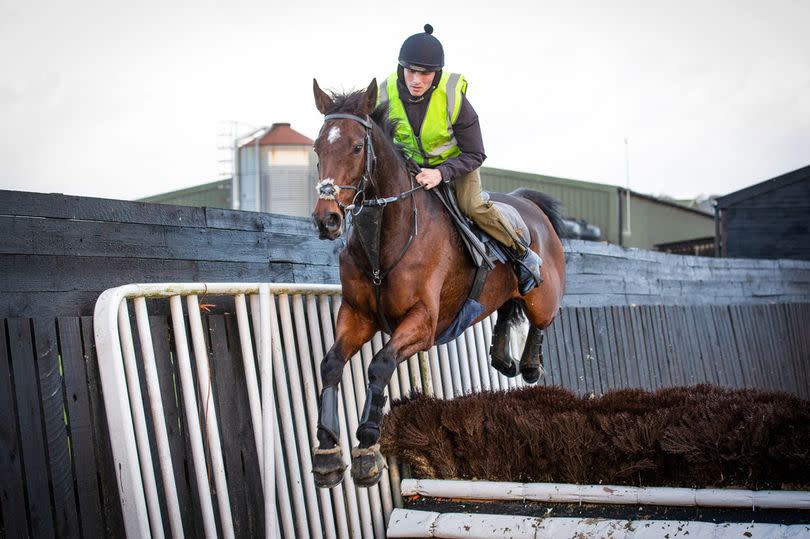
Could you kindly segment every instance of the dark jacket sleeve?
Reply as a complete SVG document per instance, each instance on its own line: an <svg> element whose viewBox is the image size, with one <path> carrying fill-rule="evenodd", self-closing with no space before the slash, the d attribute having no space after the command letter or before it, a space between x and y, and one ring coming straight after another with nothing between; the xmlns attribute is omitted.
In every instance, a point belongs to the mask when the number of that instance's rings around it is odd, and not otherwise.
<svg viewBox="0 0 810 539"><path fill-rule="evenodd" d="M435 168L441 172L443 181L451 181L467 174L480 167L486 158L478 115L470 104L465 95L463 95L459 115L453 126L453 132L461 152L458 156L449 159Z"/></svg>

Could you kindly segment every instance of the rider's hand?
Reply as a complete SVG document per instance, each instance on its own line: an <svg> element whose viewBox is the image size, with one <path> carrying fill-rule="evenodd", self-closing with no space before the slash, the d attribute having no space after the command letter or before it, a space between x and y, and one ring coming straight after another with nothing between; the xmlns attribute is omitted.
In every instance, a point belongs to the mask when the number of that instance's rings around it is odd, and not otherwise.
<svg viewBox="0 0 810 539"><path fill-rule="evenodd" d="M423 168L419 174L417 174L415 178L418 183L428 190L437 186L442 180L441 172L437 169Z"/></svg>

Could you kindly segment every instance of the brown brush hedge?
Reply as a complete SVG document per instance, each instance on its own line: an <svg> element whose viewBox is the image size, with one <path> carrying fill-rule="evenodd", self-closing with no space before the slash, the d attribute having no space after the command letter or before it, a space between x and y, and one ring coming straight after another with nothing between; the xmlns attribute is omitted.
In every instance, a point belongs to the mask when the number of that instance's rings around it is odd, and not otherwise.
<svg viewBox="0 0 810 539"><path fill-rule="evenodd" d="M704 385L663 389L653 392L634 389L616 390L598 398L578 397L565 389L550 387L533 387L505 392L480 393L451 400L434 399L418 393L395 403L382 424L381 451L410 465L415 478L427 478L652 486L810 489L810 402L785 393L754 390L734 390Z"/></svg>

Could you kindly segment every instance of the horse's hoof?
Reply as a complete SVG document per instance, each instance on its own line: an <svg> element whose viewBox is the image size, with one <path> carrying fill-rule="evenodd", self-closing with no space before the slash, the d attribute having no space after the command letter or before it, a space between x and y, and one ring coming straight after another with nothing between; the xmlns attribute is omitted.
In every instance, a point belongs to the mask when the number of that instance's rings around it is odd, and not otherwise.
<svg viewBox="0 0 810 539"><path fill-rule="evenodd" d="M363 448L357 447L352 450L352 468L351 473L355 484L361 487L370 487L375 485L379 482L386 467L384 459L379 450L379 443L367 448Z"/></svg>
<svg viewBox="0 0 810 539"><path fill-rule="evenodd" d="M518 373L518 365L515 360L511 360L511 362L507 364L507 363L496 356L491 356L491 366L499 372L505 376L510 377L515 377Z"/></svg>
<svg viewBox="0 0 810 539"><path fill-rule="evenodd" d="M524 381L530 384L534 384L539 380L543 373L542 367L532 366L524 366L526 367L521 367L520 371Z"/></svg>
<svg viewBox="0 0 810 539"><path fill-rule="evenodd" d="M313 473L316 486L320 488L331 488L340 484L343 478L343 474L347 467L342 460L342 454L340 446L335 446L334 448L324 449L314 448L313 453Z"/></svg>

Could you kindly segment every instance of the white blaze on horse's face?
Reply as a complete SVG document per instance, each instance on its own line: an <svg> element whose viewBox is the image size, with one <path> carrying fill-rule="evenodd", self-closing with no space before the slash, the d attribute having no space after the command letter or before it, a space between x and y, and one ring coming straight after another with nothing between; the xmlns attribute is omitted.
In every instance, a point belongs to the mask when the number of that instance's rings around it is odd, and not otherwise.
<svg viewBox="0 0 810 539"><path fill-rule="evenodd" d="M327 137L328 143L332 144L339 138L341 134L340 129L338 126L333 126L329 131Z"/></svg>

